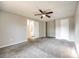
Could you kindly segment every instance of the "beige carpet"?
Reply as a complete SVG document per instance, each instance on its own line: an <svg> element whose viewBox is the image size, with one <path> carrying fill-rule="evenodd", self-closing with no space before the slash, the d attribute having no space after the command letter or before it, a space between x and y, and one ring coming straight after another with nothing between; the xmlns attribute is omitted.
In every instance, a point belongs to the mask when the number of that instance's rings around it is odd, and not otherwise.
<svg viewBox="0 0 79 59"><path fill-rule="evenodd" d="M64 40L58 40L54 38L43 38L41 39L37 39L36 41L32 42L26 42L11 46L3 48L0 49L0 58L62 58L60 57L65 58L66 56L66 58L70 57L68 58L73 57L78 57L76 52L74 43L72 42L71 42Z"/></svg>

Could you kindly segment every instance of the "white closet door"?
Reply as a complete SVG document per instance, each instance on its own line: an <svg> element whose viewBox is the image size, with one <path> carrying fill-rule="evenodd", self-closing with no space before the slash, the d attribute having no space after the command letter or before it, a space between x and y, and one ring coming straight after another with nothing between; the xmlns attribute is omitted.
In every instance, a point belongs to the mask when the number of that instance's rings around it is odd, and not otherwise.
<svg viewBox="0 0 79 59"><path fill-rule="evenodd" d="M68 41L69 37L69 19L63 19L65 20L61 20L60 23L61 26L60 31L60 38L63 39L67 39Z"/></svg>
<svg viewBox="0 0 79 59"><path fill-rule="evenodd" d="M60 35L61 31L60 28L61 30L60 20L56 20L56 39L61 39Z"/></svg>
<svg viewBox="0 0 79 59"><path fill-rule="evenodd" d="M63 19L61 20L56 20L56 38L58 39L62 39L69 40L69 19Z"/></svg>

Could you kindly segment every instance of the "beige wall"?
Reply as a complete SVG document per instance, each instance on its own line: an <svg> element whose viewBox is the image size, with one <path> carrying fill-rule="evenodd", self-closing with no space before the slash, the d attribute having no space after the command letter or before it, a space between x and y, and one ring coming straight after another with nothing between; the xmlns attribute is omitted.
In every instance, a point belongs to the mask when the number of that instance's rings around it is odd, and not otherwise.
<svg viewBox="0 0 79 59"><path fill-rule="evenodd" d="M0 48L3 47L15 44L23 42L26 40L27 40L26 37L26 18L24 18L24 17L13 14L1 11L0 12Z"/></svg>
<svg viewBox="0 0 79 59"><path fill-rule="evenodd" d="M47 24L47 36L51 37L55 37L55 20L53 21L48 21Z"/></svg>
<svg viewBox="0 0 79 59"><path fill-rule="evenodd" d="M75 19L75 42L78 54L79 54L79 1L78 3L76 12Z"/></svg>
<svg viewBox="0 0 79 59"><path fill-rule="evenodd" d="M27 26L27 18L26 18L22 16L10 13L2 11L0 11L0 48L3 47L12 45L24 42L25 40L26 42L28 37ZM34 30L35 33L34 34L35 37L45 37L46 35L46 31L45 22L42 22L34 21L34 27L35 25Z"/></svg>

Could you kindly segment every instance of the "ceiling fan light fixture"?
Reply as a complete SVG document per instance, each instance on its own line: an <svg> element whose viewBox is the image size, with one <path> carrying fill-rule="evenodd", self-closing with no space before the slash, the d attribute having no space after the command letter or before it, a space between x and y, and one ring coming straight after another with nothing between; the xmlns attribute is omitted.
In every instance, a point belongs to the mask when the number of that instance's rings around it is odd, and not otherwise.
<svg viewBox="0 0 79 59"><path fill-rule="evenodd" d="M45 15L41 15L44 17L45 17Z"/></svg>
<svg viewBox="0 0 79 59"><path fill-rule="evenodd" d="M47 17L50 18L52 17L48 15L53 13L53 11L48 11L50 12L42 11L40 8L39 10L40 14L35 14L35 16L38 15L39 16L40 15L42 20L43 17Z"/></svg>

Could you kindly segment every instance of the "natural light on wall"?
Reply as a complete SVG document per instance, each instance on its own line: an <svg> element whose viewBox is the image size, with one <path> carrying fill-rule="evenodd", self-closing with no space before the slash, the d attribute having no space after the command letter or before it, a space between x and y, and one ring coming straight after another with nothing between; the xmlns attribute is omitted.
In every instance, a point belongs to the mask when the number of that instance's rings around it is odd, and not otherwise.
<svg viewBox="0 0 79 59"><path fill-rule="evenodd" d="M34 30L33 32L34 22L31 20L27 20L27 26L28 38L31 39L32 39L33 34Z"/></svg>
<svg viewBox="0 0 79 59"><path fill-rule="evenodd" d="M28 18L27 23L27 34L28 38L33 40L33 38L35 38L39 37L39 22L33 20L29 20Z"/></svg>

